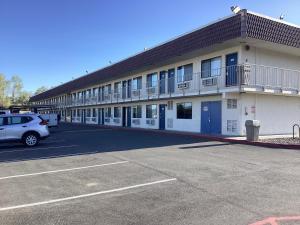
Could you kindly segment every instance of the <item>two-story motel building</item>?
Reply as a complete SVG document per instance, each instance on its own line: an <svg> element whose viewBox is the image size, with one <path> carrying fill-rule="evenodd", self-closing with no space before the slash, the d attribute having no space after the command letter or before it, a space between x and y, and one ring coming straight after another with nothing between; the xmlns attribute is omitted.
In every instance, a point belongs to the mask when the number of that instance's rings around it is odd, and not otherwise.
<svg viewBox="0 0 300 225"><path fill-rule="evenodd" d="M53 105L54 111L60 113L63 121L77 123L95 124L195 132L200 132L204 134L245 135L245 120L254 119L261 121L261 134L282 134L291 133L293 124L300 123L300 27L283 21L261 15L244 10L188 33L109 66L61 85L31 98L31 103L43 105Z"/></svg>

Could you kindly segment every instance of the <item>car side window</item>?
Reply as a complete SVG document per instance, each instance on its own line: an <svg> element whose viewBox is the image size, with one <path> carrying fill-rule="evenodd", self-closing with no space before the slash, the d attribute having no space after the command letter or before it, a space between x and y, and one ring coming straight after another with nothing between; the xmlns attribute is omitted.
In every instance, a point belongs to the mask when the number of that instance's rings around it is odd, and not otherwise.
<svg viewBox="0 0 300 225"><path fill-rule="evenodd" d="M14 125L27 123L33 120L32 117L28 116L11 116L13 117L9 117L8 120L8 124L10 125Z"/></svg>
<svg viewBox="0 0 300 225"><path fill-rule="evenodd" d="M0 126L4 126L8 124L8 118L6 117L1 117L0 120Z"/></svg>
<svg viewBox="0 0 300 225"><path fill-rule="evenodd" d="M21 124L22 122L22 117L20 116L12 116L14 117L10 117L10 124L9 122L10 125Z"/></svg>
<svg viewBox="0 0 300 225"><path fill-rule="evenodd" d="M25 116L27 117L21 117L21 122L22 124L27 123L33 120L33 118L29 116Z"/></svg>

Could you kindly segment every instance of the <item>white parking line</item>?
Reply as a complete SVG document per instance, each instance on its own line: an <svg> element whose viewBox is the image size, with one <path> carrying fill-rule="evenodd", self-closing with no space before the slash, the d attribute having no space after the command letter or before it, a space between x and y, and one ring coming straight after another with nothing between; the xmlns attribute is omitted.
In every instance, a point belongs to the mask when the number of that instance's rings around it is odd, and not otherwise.
<svg viewBox="0 0 300 225"><path fill-rule="evenodd" d="M113 165L128 163L128 161L120 161L116 162L103 164L99 164L88 166L83 167L79 167L64 169L48 171L34 173L24 174L9 176L4 177L0 177L0 180L10 179L15 178L26 177L30 176L34 176L46 174L50 174L62 172L66 172L70 171L86 169L100 167L108 166Z"/></svg>
<svg viewBox="0 0 300 225"><path fill-rule="evenodd" d="M109 131L113 129L91 129L89 130L72 130L62 131L62 133L70 133L74 132L76 133L79 132L77 133L82 132L90 132L105 131Z"/></svg>
<svg viewBox="0 0 300 225"><path fill-rule="evenodd" d="M93 151L89 152L86 152L70 154L58 155L42 157L38 157L39 161L41 159L50 159L54 158L69 157L85 155L90 154L96 154L100 152L98 151ZM18 159L9 160L5 160L1 161L0 159L0 162L17 162L24 161L24 159L22 158L16 158ZM35 160L38 158L33 157L31 158L26 158L27 161L31 160Z"/></svg>
<svg viewBox="0 0 300 225"><path fill-rule="evenodd" d="M7 153L17 152L28 151L33 151L37 150L50 149L65 148L77 147L79 145L69 145L65 146L61 146L45 147L35 148L29 149L31 148L21 149L16 150L8 151L10 150L4 151L0 151L0 154Z"/></svg>
<svg viewBox="0 0 300 225"><path fill-rule="evenodd" d="M27 204L12 206L8 207L0 208L0 212L5 211L17 209L30 207L37 206L54 203L72 200L83 198L85 198L98 195L106 194L110 193L123 191L138 188L152 185L169 182L177 180L176 178L172 178L170 179L161 180L147 183L146 183L130 186L114 189L86 194L68 197L64 198L56 199L45 201Z"/></svg>

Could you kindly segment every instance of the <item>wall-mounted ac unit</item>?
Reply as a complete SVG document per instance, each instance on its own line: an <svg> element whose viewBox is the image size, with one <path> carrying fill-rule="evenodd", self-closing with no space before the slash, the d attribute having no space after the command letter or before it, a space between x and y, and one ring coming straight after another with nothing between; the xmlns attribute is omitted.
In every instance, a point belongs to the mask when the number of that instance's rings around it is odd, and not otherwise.
<svg viewBox="0 0 300 225"><path fill-rule="evenodd" d="M154 87L149 87L148 90L148 94L155 94L156 90L156 88Z"/></svg>
<svg viewBox="0 0 300 225"><path fill-rule="evenodd" d="M179 88L177 89L186 89L190 87L190 82L182 82L184 83L179 83L177 87Z"/></svg>
<svg viewBox="0 0 300 225"><path fill-rule="evenodd" d="M146 122L147 126L148 125L154 126L155 124L155 119L147 119Z"/></svg>
<svg viewBox="0 0 300 225"><path fill-rule="evenodd" d="M139 96L140 94L140 90L139 89L137 90L133 90L132 93L133 96Z"/></svg>
<svg viewBox="0 0 300 225"><path fill-rule="evenodd" d="M116 99L120 98L120 93L114 93L114 98L118 98Z"/></svg>
<svg viewBox="0 0 300 225"><path fill-rule="evenodd" d="M132 119L132 123L135 125L140 125L140 119Z"/></svg>
<svg viewBox="0 0 300 225"><path fill-rule="evenodd" d="M202 85L205 86L213 86L217 85L217 78L215 77L211 78L206 78L202 80Z"/></svg>
<svg viewBox="0 0 300 225"><path fill-rule="evenodd" d="M173 119L171 118L167 118L167 128L173 128Z"/></svg>
<svg viewBox="0 0 300 225"><path fill-rule="evenodd" d="M118 118L114 118L113 121L115 123L120 123L120 119Z"/></svg>
<svg viewBox="0 0 300 225"><path fill-rule="evenodd" d="M110 99L111 96L109 95L105 95L104 98L105 101L111 100Z"/></svg>

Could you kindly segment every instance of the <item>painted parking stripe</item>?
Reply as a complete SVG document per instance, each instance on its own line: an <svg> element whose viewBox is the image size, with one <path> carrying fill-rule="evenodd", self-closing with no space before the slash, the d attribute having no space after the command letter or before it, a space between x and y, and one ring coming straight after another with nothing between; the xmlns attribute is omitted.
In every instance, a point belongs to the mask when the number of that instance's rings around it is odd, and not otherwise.
<svg viewBox="0 0 300 225"><path fill-rule="evenodd" d="M30 158L26 158L27 162L28 160L45 159L49 159L61 157L69 157L85 155L90 154L96 154L100 152L98 151L93 151L89 152L75 153L67 154L50 156L40 157L36 158L34 157ZM0 158L0 162L17 162L24 161L24 158L16 158L18 159L6 160L1 160Z"/></svg>
<svg viewBox="0 0 300 225"><path fill-rule="evenodd" d="M74 130L62 131L62 133L71 133L76 132L74 133L85 132L90 132L105 131L109 131L113 129L92 129L94 130L90 129L92 130Z"/></svg>
<svg viewBox="0 0 300 225"><path fill-rule="evenodd" d="M19 152L26 151L31 151L40 150L47 149L51 149L66 148L76 147L79 145L69 145L65 146L59 146L47 147L31 148L33 149L28 148L24 149L12 150L0 151L0 154L7 153Z"/></svg>
<svg viewBox="0 0 300 225"><path fill-rule="evenodd" d="M55 203L66 201L74 200L84 198L95 196L99 195L106 194L123 191L133 189L149 186L157 184L165 183L174 181L178 180L176 178L172 178L170 179L161 180L147 183L146 183L130 186L114 189L86 194L68 197L39 202L27 204L12 206L8 207L0 208L0 212L5 211L11 210L24 208L37 206Z"/></svg>
<svg viewBox="0 0 300 225"><path fill-rule="evenodd" d="M108 166L113 165L128 163L128 161L120 161L116 162L103 164L91 165L92 166L79 167L64 169L48 171L34 173L24 174L9 176L4 177L0 177L0 180L10 179L17 178L32 176L42 175L47 174L51 174L55 173L66 172L80 170L93 168L100 167Z"/></svg>

